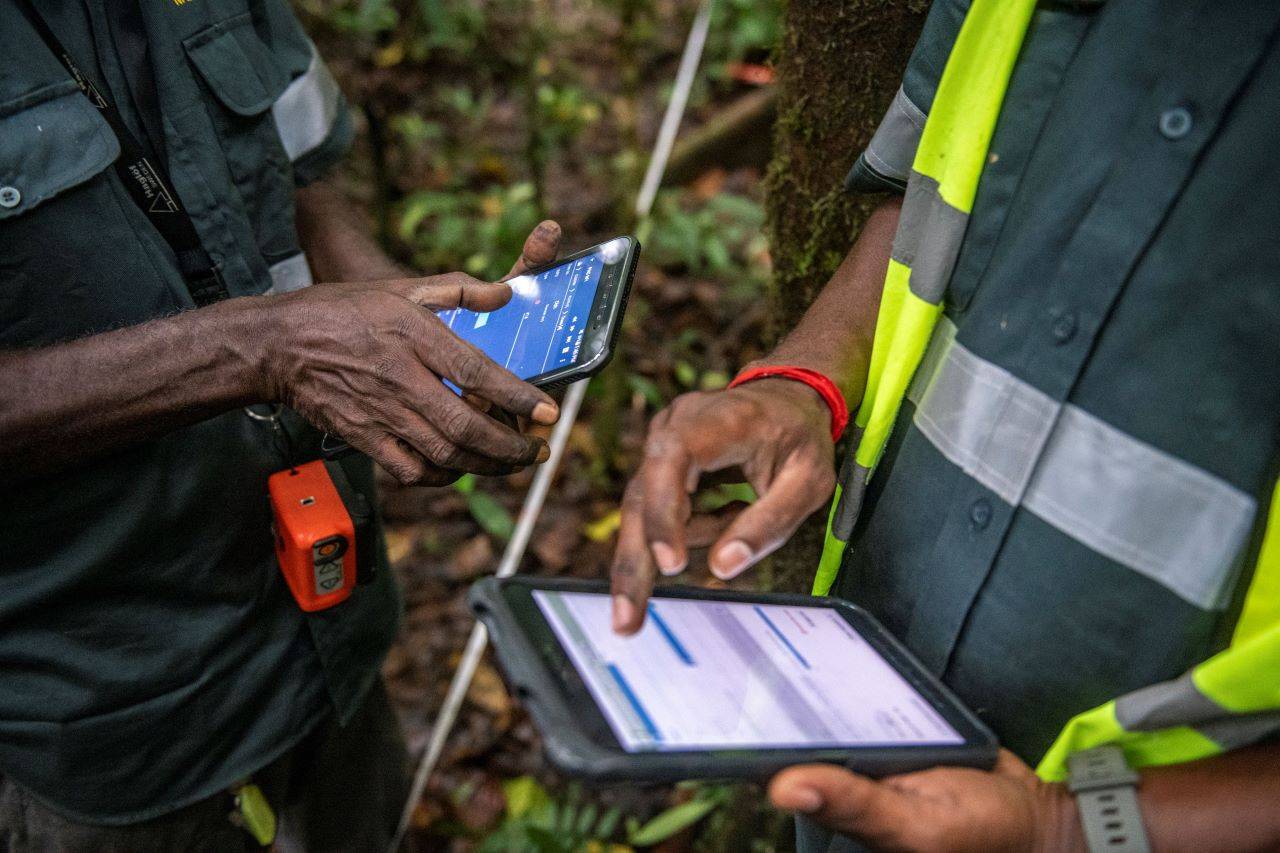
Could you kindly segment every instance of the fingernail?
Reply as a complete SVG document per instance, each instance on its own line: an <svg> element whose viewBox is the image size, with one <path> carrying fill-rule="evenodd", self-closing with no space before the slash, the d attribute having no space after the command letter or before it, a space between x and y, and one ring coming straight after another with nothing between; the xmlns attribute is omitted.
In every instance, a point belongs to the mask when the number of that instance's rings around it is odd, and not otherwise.
<svg viewBox="0 0 1280 853"><path fill-rule="evenodd" d="M802 787L793 790L791 795L792 807L794 811L809 814L815 813L822 808L823 800L819 792L811 788Z"/></svg>
<svg viewBox="0 0 1280 853"><path fill-rule="evenodd" d="M613 596L613 604L612 627L615 632L621 632L628 629L636 617L637 611L633 602L625 595L619 594Z"/></svg>
<svg viewBox="0 0 1280 853"><path fill-rule="evenodd" d="M549 458L550 454L549 446L545 444L541 444L539 447L535 462L540 463L546 462Z"/></svg>
<svg viewBox="0 0 1280 853"><path fill-rule="evenodd" d="M740 540L732 540L716 552L711 562L712 571L716 576L726 580L733 578L745 570L752 560L753 552L747 544Z"/></svg>
<svg viewBox="0 0 1280 853"><path fill-rule="evenodd" d="M558 419L559 409L554 403L540 402L534 408L532 414L533 419L538 422L544 424L553 424Z"/></svg>
<svg viewBox="0 0 1280 853"><path fill-rule="evenodd" d="M653 542L651 548L652 552L660 570L663 574L668 576L677 574L683 570L685 564L677 558L673 548L664 542Z"/></svg>

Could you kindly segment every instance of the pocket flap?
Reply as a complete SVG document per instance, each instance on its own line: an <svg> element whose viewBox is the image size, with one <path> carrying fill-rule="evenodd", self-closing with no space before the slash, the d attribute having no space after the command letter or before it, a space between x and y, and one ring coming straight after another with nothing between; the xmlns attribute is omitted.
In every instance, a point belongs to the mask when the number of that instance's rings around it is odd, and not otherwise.
<svg viewBox="0 0 1280 853"><path fill-rule="evenodd" d="M70 79L46 90L44 99L0 117L0 220L19 215L100 172L114 161L120 152L119 144L106 121Z"/></svg>
<svg viewBox="0 0 1280 853"><path fill-rule="evenodd" d="M202 78L221 103L235 114L254 117L268 109L288 84L288 79L252 27L250 15L244 14L216 24L185 40L184 46L190 59Z"/></svg>

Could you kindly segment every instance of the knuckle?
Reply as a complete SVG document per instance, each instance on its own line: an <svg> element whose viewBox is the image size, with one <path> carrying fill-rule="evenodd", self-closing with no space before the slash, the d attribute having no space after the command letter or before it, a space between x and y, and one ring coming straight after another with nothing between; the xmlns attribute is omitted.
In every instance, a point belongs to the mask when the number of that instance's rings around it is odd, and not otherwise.
<svg viewBox="0 0 1280 853"><path fill-rule="evenodd" d="M459 356L454 362L454 381L460 386L468 390L475 389L481 381L484 375L484 365L478 356L470 352L466 352Z"/></svg>
<svg viewBox="0 0 1280 853"><path fill-rule="evenodd" d="M441 414L437 422L440 429L456 444L469 444L474 440L476 431L475 423L469 410L460 407L452 408Z"/></svg>
<svg viewBox="0 0 1280 853"><path fill-rule="evenodd" d="M681 443L679 434L669 428L660 427L651 429L646 437L644 447L644 455L649 458L666 456L680 449Z"/></svg>
<svg viewBox="0 0 1280 853"><path fill-rule="evenodd" d="M422 477L425 472L425 467L421 461L406 456L397 458L390 463L387 469L394 479L402 485L409 486L416 484Z"/></svg>
<svg viewBox="0 0 1280 853"><path fill-rule="evenodd" d="M453 445L442 437L433 436L425 440L419 450L428 460L437 465L448 467L447 463L452 461L455 451Z"/></svg>

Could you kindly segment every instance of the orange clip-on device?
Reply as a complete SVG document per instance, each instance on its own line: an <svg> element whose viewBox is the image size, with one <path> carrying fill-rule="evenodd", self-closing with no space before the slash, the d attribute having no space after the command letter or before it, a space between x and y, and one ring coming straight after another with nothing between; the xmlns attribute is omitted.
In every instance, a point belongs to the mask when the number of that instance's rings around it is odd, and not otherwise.
<svg viewBox="0 0 1280 853"><path fill-rule="evenodd" d="M332 607L347 599L356 585L371 580L374 561L373 517L366 497L352 486L337 460L321 459L275 473L267 479L274 519L275 545L279 565L291 592L302 610L312 612Z"/></svg>

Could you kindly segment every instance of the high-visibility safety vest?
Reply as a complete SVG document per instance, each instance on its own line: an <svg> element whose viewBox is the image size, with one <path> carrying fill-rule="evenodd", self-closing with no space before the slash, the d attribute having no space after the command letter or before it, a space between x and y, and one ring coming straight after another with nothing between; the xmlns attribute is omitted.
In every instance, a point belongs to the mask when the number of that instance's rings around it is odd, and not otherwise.
<svg viewBox="0 0 1280 853"><path fill-rule="evenodd" d="M912 164L885 281L863 400L855 418L854 450L841 474L829 517L826 541L813 586L814 595L826 595L835 579L867 485L887 444L890 432L942 314L942 300L959 252L1005 92L1035 5L1034 0L974 0L950 54ZM1259 557L1230 645L1178 679L1145 687L1071 718L1036 769L1047 780L1065 779L1068 755L1103 744L1120 745L1133 767L1173 764L1213 755L1251 743L1274 730L1280 717L1280 488L1276 491Z"/></svg>

